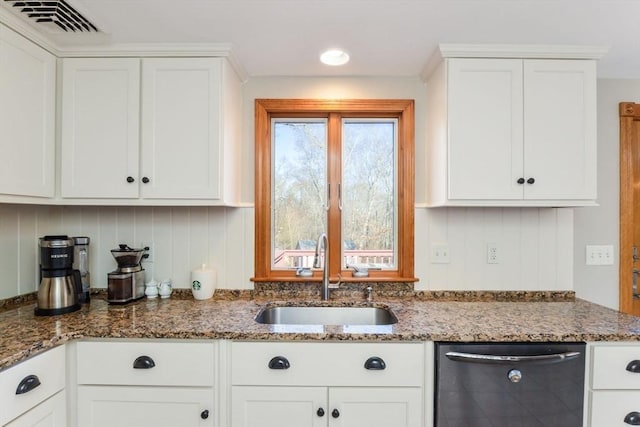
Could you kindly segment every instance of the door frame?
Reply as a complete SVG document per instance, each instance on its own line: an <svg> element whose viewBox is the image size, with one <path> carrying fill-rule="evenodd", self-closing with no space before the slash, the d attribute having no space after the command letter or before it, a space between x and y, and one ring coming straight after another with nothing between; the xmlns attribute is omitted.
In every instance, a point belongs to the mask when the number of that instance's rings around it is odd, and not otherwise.
<svg viewBox="0 0 640 427"><path fill-rule="evenodd" d="M640 121L640 105L632 102L620 102L619 107L620 129L620 246L619 251L620 255L619 266L619 310L628 313L632 313L633 303L632 274L635 262L632 248L634 243L633 234L634 221L633 208L633 185L626 185L633 182L634 175L633 164L633 155L634 131L633 121Z"/></svg>

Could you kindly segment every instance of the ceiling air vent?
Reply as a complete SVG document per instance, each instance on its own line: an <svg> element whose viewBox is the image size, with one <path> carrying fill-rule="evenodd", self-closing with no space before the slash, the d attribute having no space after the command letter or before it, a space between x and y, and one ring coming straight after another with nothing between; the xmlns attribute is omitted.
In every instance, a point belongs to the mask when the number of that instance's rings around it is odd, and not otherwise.
<svg viewBox="0 0 640 427"><path fill-rule="evenodd" d="M52 33L71 32L98 32L97 27L89 21L65 0L31 1L3 0L12 6L13 10L34 21L40 26L45 27L47 31Z"/></svg>

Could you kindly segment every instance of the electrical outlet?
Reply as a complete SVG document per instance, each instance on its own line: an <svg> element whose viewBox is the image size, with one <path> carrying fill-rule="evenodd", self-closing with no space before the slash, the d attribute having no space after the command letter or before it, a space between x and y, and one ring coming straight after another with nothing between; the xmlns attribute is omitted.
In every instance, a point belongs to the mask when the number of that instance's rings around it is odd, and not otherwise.
<svg viewBox="0 0 640 427"><path fill-rule="evenodd" d="M495 243L487 243L487 263L490 264L498 264L499 262L499 254L498 245Z"/></svg>
<svg viewBox="0 0 640 427"><path fill-rule="evenodd" d="M438 264L448 264L450 261L449 253L449 249L448 245L444 244L436 244L431 246L431 263Z"/></svg>
<svg viewBox="0 0 640 427"><path fill-rule="evenodd" d="M614 261L613 245L586 245L586 265L613 265Z"/></svg>
<svg viewBox="0 0 640 427"><path fill-rule="evenodd" d="M153 247L153 243L151 242L142 242L140 247L146 250L143 256L142 262L153 262L153 256L154 252Z"/></svg>

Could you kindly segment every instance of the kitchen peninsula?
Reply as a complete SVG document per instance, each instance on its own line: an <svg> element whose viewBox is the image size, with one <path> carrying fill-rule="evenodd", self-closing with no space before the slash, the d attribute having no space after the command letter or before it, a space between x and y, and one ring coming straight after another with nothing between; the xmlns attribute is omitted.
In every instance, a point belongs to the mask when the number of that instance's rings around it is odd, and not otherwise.
<svg viewBox="0 0 640 427"><path fill-rule="evenodd" d="M624 416L630 406L623 402L615 414L607 409L616 385L588 382L606 367L610 371L640 351L640 319L577 298L570 292L460 292L416 292L408 296L379 297L370 303L352 298L323 302L307 299L279 298L270 291L258 298L254 292L221 291L211 300L197 301L184 291L168 300L144 299L125 305L109 305L101 293L79 311L61 316L35 317L31 303L0 313L0 326L4 332L0 340L0 393L7 374L22 370L19 377L27 375L29 366L48 357L45 372L57 372L50 364L67 364L55 394L18 418L25 417L46 403L66 408L65 425L99 425L95 413L110 412L133 399L161 420L167 409L156 402L169 398L180 407L180 417L192 417L194 425L247 425L257 410L250 404L271 394L269 387L277 386L283 395L276 407L288 402L288 389L296 399L315 401L316 397L299 397L302 388L338 394L320 405L322 415L326 406L345 408L355 396L339 394L364 388L373 394L364 399L405 407L406 426L431 426L434 367L433 342L588 342L585 387L594 404L585 404L593 420ZM303 305L373 306L391 309L399 321L390 325L261 325L253 319L265 305ZM341 367L345 363L357 369L364 355L375 360L379 355L388 366L383 377L372 371ZM326 358L337 363L329 372L318 377L316 365ZM297 370L280 377L277 365L288 366L288 357ZM275 367L266 370L266 362L271 357ZM134 388L144 387L143 398ZM20 408L11 418L30 408ZM194 405L198 410L199 417L193 417ZM360 413L354 407L348 414ZM185 396L178 390L190 390Z"/></svg>

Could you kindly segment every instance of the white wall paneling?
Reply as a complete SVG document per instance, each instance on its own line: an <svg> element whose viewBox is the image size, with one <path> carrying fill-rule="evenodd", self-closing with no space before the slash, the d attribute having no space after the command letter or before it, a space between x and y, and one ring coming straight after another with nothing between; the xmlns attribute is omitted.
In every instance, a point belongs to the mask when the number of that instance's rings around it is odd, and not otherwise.
<svg viewBox="0 0 640 427"><path fill-rule="evenodd" d="M437 209L416 209L416 275L421 279L416 285L416 289L445 290L572 290L573 229L573 210L564 208L437 208ZM431 246L435 245L448 245L450 262L445 264L431 262ZM497 264L487 264L487 246L489 242L497 244L499 260Z"/></svg>
<svg viewBox="0 0 640 427"><path fill-rule="evenodd" d="M108 273L117 267L110 251L122 242L137 248L143 243L152 245L153 254L150 262L144 262L147 280L171 278L177 288L186 288L190 287L190 271L205 263L217 271L219 287L237 289L253 287L250 281L253 269L253 208L195 207L66 207L0 204L0 270L4 277L0 284L0 298L6 298L35 291L37 287L38 267L38 237L48 234L66 234L70 236L87 236L91 237L90 250L90 261L92 288L106 288Z"/></svg>
<svg viewBox="0 0 640 427"><path fill-rule="evenodd" d="M218 287L233 289L252 288L250 278L253 274L253 208L191 207L48 207L24 205L0 205L0 239L2 250L0 266L5 278L0 282L0 297L4 298L35 291L38 273L37 238L46 234L86 235L90 237L92 287L106 288L107 274L117 266L109 251L122 242L137 247L144 243L152 245L152 260L144 263L148 280L172 278L176 287L189 288L190 271L205 263L217 271ZM416 210L416 274L420 280L416 285L416 289L449 290L573 290L572 260L573 256L573 209L529 208L439 208ZM448 244L450 251L450 264L431 264L430 251L432 244ZM487 242L497 243L499 250L499 264L486 264Z"/></svg>

